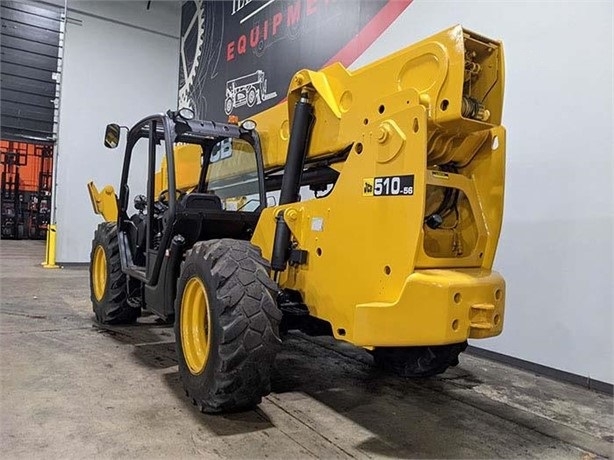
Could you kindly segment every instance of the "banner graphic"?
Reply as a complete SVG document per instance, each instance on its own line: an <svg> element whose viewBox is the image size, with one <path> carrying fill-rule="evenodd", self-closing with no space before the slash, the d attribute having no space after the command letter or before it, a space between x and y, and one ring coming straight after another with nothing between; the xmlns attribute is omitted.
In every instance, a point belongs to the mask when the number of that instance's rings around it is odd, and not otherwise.
<svg viewBox="0 0 614 460"><path fill-rule="evenodd" d="M302 68L317 69L336 61L349 66L394 20L410 4L411 0L238 0L209 2L196 0L184 2L182 10L179 81L179 107L192 107L199 119L224 120L231 114L237 114L242 119L273 106L285 99L290 78Z"/></svg>

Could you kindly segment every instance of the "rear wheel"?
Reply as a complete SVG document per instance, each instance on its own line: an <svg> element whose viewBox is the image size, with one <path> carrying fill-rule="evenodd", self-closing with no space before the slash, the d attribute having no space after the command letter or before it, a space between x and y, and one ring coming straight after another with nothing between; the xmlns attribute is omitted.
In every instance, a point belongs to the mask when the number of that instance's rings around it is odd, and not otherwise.
<svg viewBox="0 0 614 460"><path fill-rule="evenodd" d="M127 288L128 278L121 270L117 230L116 223L105 222L100 224L95 232L92 246L90 268L90 280L91 298L97 321L104 324L124 324L133 323L140 315L140 308L136 308L129 305Z"/></svg>
<svg viewBox="0 0 614 460"><path fill-rule="evenodd" d="M175 328L179 370L187 395L202 412L210 413L241 410L253 407L261 402L261 398L270 392L270 373L276 355L280 348L279 325L281 314L274 300L277 292L277 285L270 279L268 262L262 257L259 249L248 242L228 239L222 239L196 243L186 256L179 279L175 309Z"/></svg>
<svg viewBox="0 0 614 460"><path fill-rule="evenodd" d="M459 354L465 350L467 346L467 342L454 344L435 346L395 347L390 347L376 348L371 352L374 358L375 364L383 369L394 373L402 377L409 378L430 377L444 372L450 367L456 366L459 363L458 358Z"/></svg>
<svg viewBox="0 0 614 460"><path fill-rule="evenodd" d="M252 87L252 88L249 89L247 96L247 104L250 108L254 106L257 100L257 96L256 89Z"/></svg>

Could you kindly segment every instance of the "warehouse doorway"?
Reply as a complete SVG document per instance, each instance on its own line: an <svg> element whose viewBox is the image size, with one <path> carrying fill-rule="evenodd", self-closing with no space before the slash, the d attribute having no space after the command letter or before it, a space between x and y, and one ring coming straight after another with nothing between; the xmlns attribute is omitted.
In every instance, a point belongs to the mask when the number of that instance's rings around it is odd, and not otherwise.
<svg viewBox="0 0 614 460"><path fill-rule="evenodd" d="M0 238L5 239L45 239L50 219L53 163L53 144L36 144L16 141L0 140L0 172L1 221Z"/></svg>
<svg viewBox="0 0 614 460"><path fill-rule="evenodd" d="M56 141L59 85L64 14L61 8L48 3L31 2L3 1L0 7L2 19L2 29L0 33L1 65L0 76L2 84L0 111L2 134L0 142L0 239L45 239L48 227L52 221L52 193L54 152Z"/></svg>

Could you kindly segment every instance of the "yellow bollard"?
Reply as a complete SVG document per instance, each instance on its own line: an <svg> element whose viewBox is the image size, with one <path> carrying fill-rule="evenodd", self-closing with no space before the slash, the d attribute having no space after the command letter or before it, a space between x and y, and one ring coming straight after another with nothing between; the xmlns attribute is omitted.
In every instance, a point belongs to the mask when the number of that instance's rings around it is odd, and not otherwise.
<svg viewBox="0 0 614 460"><path fill-rule="evenodd" d="M46 246L46 254L45 261L46 262L42 263L43 268L60 268L56 263L55 257L56 255L56 225L48 225L47 233Z"/></svg>

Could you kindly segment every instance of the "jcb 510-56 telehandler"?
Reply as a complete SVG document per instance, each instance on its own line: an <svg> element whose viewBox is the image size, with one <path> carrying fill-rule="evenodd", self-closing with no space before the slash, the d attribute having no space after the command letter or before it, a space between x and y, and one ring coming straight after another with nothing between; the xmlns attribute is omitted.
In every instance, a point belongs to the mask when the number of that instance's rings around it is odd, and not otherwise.
<svg viewBox="0 0 614 460"><path fill-rule="evenodd" d="M238 124L197 120L189 108L146 117L128 131L118 198L112 185L98 191L92 182L88 185L94 210L106 219L95 232L91 256L91 296L97 321L109 324L131 323L146 309L165 320L174 320L179 371L187 394L204 413L253 408L270 390L270 373L284 330L298 329L310 334L327 334L370 351L376 364L406 377L435 375L455 365L468 340L499 335L503 324L505 288L503 277L491 270L502 223L505 157L505 130L501 125L504 79L502 44L456 26L352 72L337 63L318 71L300 70L292 79L285 102ZM111 123L104 134L106 147L118 146L121 127ZM139 165L144 165L148 174L140 174L143 190L130 190L129 183Z"/></svg>

